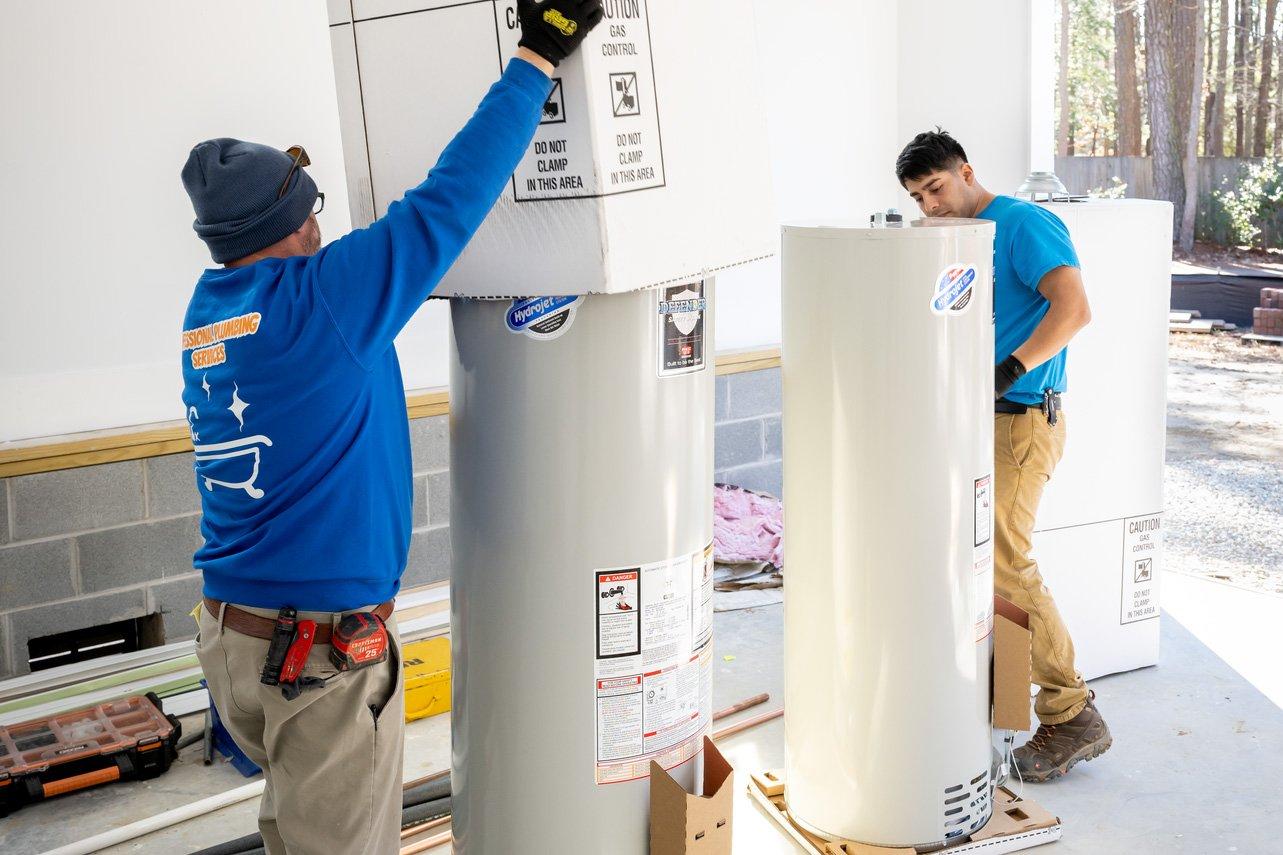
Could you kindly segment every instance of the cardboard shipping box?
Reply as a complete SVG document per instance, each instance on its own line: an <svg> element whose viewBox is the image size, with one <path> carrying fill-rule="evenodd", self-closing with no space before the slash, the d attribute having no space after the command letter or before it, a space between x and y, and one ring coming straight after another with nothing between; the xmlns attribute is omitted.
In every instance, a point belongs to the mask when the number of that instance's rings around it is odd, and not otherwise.
<svg viewBox="0 0 1283 855"><path fill-rule="evenodd" d="M1163 200L1117 199L1043 205L1064 221L1079 256L1093 320L1069 344L1064 412L1067 432L1065 452L1046 488L1038 513L1032 553L1074 641L1077 667L1085 679L1156 664L1159 658L1161 579L1162 575L1168 314L1170 310L1172 204Z"/></svg>
<svg viewBox="0 0 1283 855"><path fill-rule="evenodd" d="M734 771L708 736L703 738L703 795L691 795L658 764L652 761L650 771L650 855L730 855L732 844L732 817L734 782Z"/></svg>
<svg viewBox="0 0 1283 855"><path fill-rule="evenodd" d="M991 682L992 704L992 727L999 730L1027 731L1031 726L1031 648L1032 638L1029 626L1029 617L1026 612L1000 596L994 595L993 661Z"/></svg>
<svg viewBox="0 0 1283 855"><path fill-rule="evenodd" d="M997 787L994 793L994 811L986 825L965 841L930 851L944 855L962 855L968 853L991 855L1021 851L1060 839L1062 830L1059 819L1032 799L1019 797L1006 787ZM913 847L881 846L853 841L825 839L805 830L792 821L784 795L784 773L778 769L752 774L748 789L750 796L776 825L804 851L812 855L920 855L921 850Z"/></svg>
<svg viewBox="0 0 1283 855"><path fill-rule="evenodd" d="M760 100L753 5L731 0L607 0L604 21L590 33L579 51L559 66L534 141L485 223L437 291L438 296L492 297L616 293L703 278L706 273L772 254L779 243L770 188L766 127ZM330 3L331 36L353 225L362 228L419 182L514 54L520 34L516 0L462 3L455 0L346 0Z"/></svg>

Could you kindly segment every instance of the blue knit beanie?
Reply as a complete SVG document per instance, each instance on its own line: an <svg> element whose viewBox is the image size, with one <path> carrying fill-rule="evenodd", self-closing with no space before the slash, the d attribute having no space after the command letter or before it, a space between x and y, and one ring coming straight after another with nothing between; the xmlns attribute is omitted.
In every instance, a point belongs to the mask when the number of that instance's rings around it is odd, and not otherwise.
<svg viewBox="0 0 1283 855"><path fill-rule="evenodd" d="M192 228L207 245L215 262L224 263L244 257L273 244L298 230L312 212L318 193L316 185L302 167L296 169L285 194L278 200L277 195L294 161L286 152L263 145L229 138L218 138L199 143L192 150L182 171L182 180L197 216Z"/></svg>

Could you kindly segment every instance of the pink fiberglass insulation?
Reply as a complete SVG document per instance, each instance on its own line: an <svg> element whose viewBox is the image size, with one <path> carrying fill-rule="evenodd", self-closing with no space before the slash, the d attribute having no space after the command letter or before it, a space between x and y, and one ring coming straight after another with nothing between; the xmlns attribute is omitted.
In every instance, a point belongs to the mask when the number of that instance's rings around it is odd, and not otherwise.
<svg viewBox="0 0 1283 855"><path fill-rule="evenodd" d="M717 562L729 564L762 561L768 562L778 568L783 568L783 517L781 501L774 497L727 485L716 485L714 491L714 557Z"/></svg>

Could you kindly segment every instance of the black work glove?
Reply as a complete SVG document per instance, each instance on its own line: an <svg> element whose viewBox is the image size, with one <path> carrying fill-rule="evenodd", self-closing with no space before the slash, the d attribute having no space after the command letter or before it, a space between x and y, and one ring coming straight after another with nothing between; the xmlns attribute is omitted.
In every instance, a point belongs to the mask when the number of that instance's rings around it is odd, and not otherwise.
<svg viewBox="0 0 1283 855"><path fill-rule="evenodd" d="M522 36L518 44L534 52L556 66L576 49L587 35L602 19L604 14L600 0L518 0L518 11L522 32Z"/></svg>
<svg viewBox="0 0 1283 855"><path fill-rule="evenodd" d="M1002 398L1016 382L1020 380L1027 372L1025 366L1012 354L1006 358L1003 362L995 366L995 399Z"/></svg>

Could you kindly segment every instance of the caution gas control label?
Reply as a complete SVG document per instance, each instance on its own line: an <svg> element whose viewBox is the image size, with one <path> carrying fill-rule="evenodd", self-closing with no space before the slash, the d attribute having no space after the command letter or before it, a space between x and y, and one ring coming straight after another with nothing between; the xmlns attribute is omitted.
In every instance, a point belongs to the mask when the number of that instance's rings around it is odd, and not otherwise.
<svg viewBox="0 0 1283 855"><path fill-rule="evenodd" d="M664 186L665 181L657 95L655 91L648 13L645 0L613 0L604 4L605 19L588 35L578 53L566 60L554 82L532 144L512 177L515 201L597 197ZM507 58L515 52L520 32L515 0L496 2L496 26Z"/></svg>
<svg viewBox="0 0 1283 855"><path fill-rule="evenodd" d="M1161 513L1124 519L1124 546L1121 571L1122 579L1120 625L1159 617L1157 578L1162 549Z"/></svg>
<svg viewBox="0 0 1283 855"><path fill-rule="evenodd" d="M596 783L618 783L648 776L651 760L671 769L697 754L711 718L711 556L712 546L669 560L631 567L597 570L594 574L594 601L597 622L594 697L596 709Z"/></svg>

